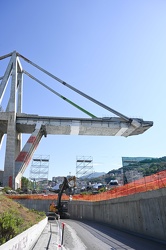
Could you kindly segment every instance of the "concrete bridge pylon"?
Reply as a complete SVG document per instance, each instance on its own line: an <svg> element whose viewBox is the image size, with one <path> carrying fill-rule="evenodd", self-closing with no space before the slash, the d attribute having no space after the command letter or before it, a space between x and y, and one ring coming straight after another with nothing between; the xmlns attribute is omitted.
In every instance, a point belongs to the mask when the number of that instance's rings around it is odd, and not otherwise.
<svg viewBox="0 0 166 250"><path fill-rule="evenodd" d="M17 132L16 127L16 112L21 113L22 109L22 85L23 81L22 74L22 67L18 58L15 51L11 54L11 58L8 65L0 86L0 104L1 104L4 94L10 77L11 75L11 84L10 95L8 103L6 108L6 112L4 114L5 117L4 124L6 121L7 125L7 129L6 133L7 133L6 145L5 164L4 169L3 184L10 187L15 188L15 182L14 184L15 174L15 159L21 149L21 145L22 139L21 134ZM1 139L0 143L1 145L2 141L4 135L1 131L0 141Z"/></svg>
<svg viewBox="0 0 166 250"><path fill-rule="evenodd" d="M22 104L23 74L23 70L19 59L15 50L12 54L9 54L5 57L11 56L10 60L0 86L0 105L1 103L10 78L11 76L11 82L10 95L8 103L5 112L0 113L1 126L6 124L6 131L2 131L0 129L0 147L4 136L4 132L6 132L7 136L6 141L6 149L4 169L3 180L3 186L9 186L14 189L21 187L21 178L32 156L44 133L41 127L41 123L37 123L34 131L30 137L22 150L21 151L22 145L22 133L19 133L16 127L16 118L17 114L22 114Z"/></svg>

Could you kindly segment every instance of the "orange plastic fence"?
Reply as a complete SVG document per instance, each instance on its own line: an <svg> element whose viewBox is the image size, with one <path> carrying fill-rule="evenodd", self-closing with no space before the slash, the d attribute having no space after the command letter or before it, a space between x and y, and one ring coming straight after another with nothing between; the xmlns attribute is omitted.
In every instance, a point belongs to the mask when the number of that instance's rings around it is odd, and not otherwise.
<svg viewBox="0 0 166 250"><path fill-rule="evenodd" d="M119 197L126 196L137 193L149 191L159 189L165 187L166 187L166 170L156 174L142 178L131 183L127 184L123 186L119 186L112 189L108 191L104 192L94 195L74 195L73 200L79 200L96 201L107 200Z"/></svg>
<svg viewBox="0 0 166 250"><path fill-rule="evenodd" d="M166 187L166 170L163 171L158 173L150 176L148 176L132 182L123 186L119 186L111 189L105 192L104 192L97 194L79 194L73 195L72 199L74 200L95 201L107 200L130 195L132 194L144 192L159 189L165 187ZM9 198L18 199L34 199L57 200L57 194L51 195L32 194L32 195L26 194L28 195L8 195ZM67 195L63 194L62 196L62 200L69 200L69 198Z"/></svg>

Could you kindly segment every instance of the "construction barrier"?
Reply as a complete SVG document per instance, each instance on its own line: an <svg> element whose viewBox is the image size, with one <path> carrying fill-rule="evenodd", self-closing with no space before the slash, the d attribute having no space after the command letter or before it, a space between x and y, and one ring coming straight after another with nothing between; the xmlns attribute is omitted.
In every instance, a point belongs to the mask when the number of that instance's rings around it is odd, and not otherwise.
<svg viewBox="0 0 166 250"><path fill-rule="evenodd" d="M133 194L155 190L166 187L166 170L159 172L150 176L147 176L140 179L124 185L122 186L116 186L106 191L93 194L88 194L88 192L83 194L76 194L72 196L72 200L96 201L99 201L112 199L120 197L127 196ZM49 195L51 194L46 195L38 194L16 195L12 194L14 195L6 195L10 198L15 199L24 199L45 200L57 200L58 195L57 194ZM62 200L69 200L69 196L65 194L62 195Z"/></svg>
<svg viewBox="0 0 166 250"><path fill-rule="evenodd" d="M73 200L79 200L96 201L107 200L124 196L127 196L133 194L155 190L166 187L166 170L162 171L152 175L144 177L138 180L136 180L130 183L123 186L116 186L107 191L103 192L93 195L94 194L89 195L85 194L74 195L73 198Z"/></svg>

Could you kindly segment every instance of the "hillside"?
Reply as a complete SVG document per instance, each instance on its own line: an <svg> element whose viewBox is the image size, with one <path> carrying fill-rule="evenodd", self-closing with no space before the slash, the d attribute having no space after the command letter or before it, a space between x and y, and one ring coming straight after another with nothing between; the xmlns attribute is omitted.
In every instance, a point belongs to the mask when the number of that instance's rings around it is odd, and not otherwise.
<svg viewBox="0 0 166 250"><path fill-rule="evenodd" d="M0 245L4 243L8 240L21 233L22 232L35 224L45 218L45 214L44 213L32 211L24 207L18 203L8 198L4 195L0 193L0 233L1 237L0 241Z"/></svg>
<svg viewBox="0 0 166 250"><path fill-rule="evenodd" d="M105 172L95 172L93 173L88 175L84 175L81 177L79 178L82 179L91 179L100 177L106 174Z"/></svg>

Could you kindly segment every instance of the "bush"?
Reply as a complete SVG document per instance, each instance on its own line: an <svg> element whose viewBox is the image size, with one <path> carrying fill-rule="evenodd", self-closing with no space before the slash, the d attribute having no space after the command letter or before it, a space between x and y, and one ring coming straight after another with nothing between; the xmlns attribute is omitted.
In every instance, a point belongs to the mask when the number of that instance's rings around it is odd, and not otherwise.
<svg viewBox="0 0 166 250"><path fill-rule="evenodd" d="M0 241L0 245L3 244L14 237L18 234L20 233L20 229L19 229L23 222L23 219L20 218L13 214L8 212L5 212L1 215L0 220L0 236L1 234Z"/></svg>
<svg viewBox="0 0 166 250"><path fill-rule="evenodd" d="M107 191L106 187L103 187L99 189L99 193Z"/></svg>

